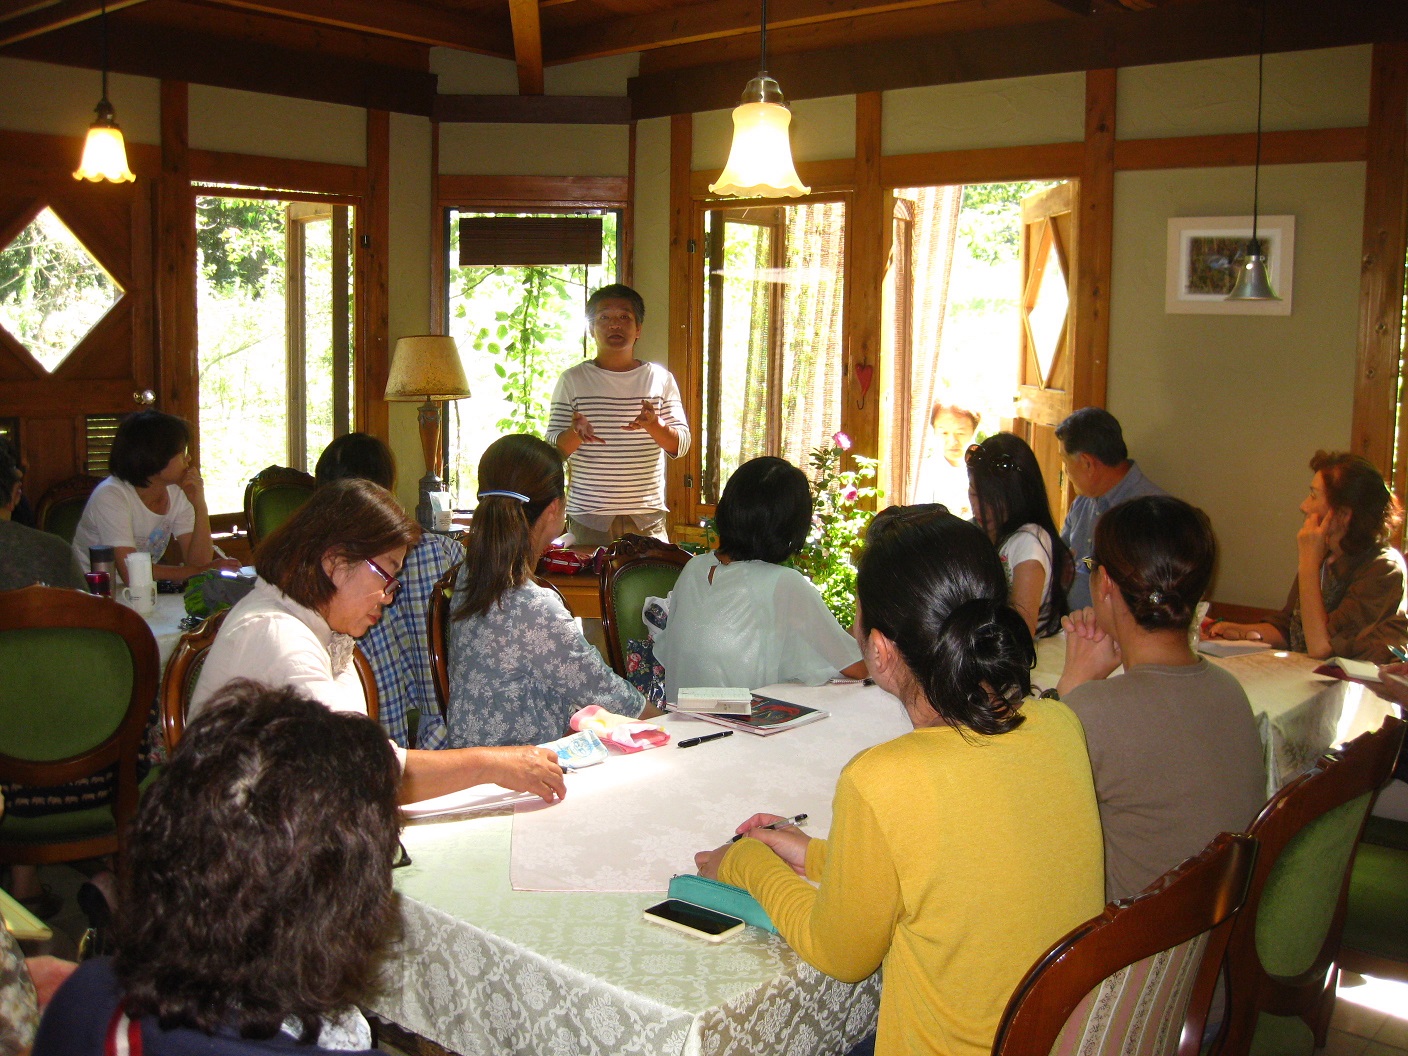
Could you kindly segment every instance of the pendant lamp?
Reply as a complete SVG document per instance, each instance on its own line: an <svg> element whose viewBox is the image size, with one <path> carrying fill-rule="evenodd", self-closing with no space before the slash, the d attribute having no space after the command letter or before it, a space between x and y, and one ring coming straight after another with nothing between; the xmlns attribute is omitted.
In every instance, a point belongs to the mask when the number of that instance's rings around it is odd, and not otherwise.
<svg viewBox="0 0 1408 1056"><path fill-rule="evenodd" d="M759 74L749 81L733 114L734 132L728 160L718 181L709 187L711 194L741 197L796 197L810 193L810 188L802 184L796 172L791 154L789 134L790 114L777 81L767 71L766 30L767 0L762 0L761 25L761 60Z"/></svg>
<svg viewBox="0 0 1408 1056"><path fill-rule="evenodd" d="M1271 288L1266 266L1266 259L1257 235L1257 226L1259 206L1259 173L1262 137L1262 104L1267 0L1262 0L1258 58L1258 93L1252 236L1248 244L1236 283L1227 299L1234 301L1276 301L1280 299Z"/></svg>
<svg viewBox="0 0 1408 1056"><path fill-rule="evenodd" d="M123 136L115 118L115 112L107 97L108 51L108 27L104 2L100 7L100 20L102 32L102 96L95 109L96 119L88 131L79 168L72 174L75 179L96 182L107 180L115 183L135 181L135 176L128 166Z"/></svg>

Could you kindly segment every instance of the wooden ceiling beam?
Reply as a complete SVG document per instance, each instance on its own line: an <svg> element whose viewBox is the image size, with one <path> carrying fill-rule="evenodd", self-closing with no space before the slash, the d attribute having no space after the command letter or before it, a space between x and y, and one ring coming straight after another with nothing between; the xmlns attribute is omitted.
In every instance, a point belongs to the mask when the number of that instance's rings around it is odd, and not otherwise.
<svg viewBox="0 0 1408 1056"><path fill-rule="evenodd" d="M369 34L500 57L510 57L513 53L513 40L507 25L462 11L452 11L411 0L206 0L214 4Z"/></svg>
<svg viewBox="0 0 1408 1056"><path fill-rule="evenodd" d="M0 6L0 48L96 18L101 12L100 0L48 0L38 3L33 0L22 0ZM106 5L109 14L139 4L145 0L114 0Z"/></svg>
<svg viewBox="0 0 1408 1056"><path fill-rule="evenodd" d="M229 39L214 34L178 30L156 24L111 22L111 70L143 76L428 116L432 113L437 78L431 73L242 40L234 47ZM0 54L86 68L98 68L101 58L97 35L82 27L69 27L11 45Z"/></svg>
<svg viewBox="0 0 1408 1056"><path fill-rule="evenodd" d="M770 54L770 70L791 100L942 84L1255 54L1260 20L1256 8L1215 0L1194 3L1143 11L1064 19L1041 24L843 46L814 51ZM1329 7L1320 0L1270 0L1266 50L1280 52L1408 39L1408 21L1402 18L1402 0L1359 0L1353 5ZM735 105L739 89L755 72L756 61L744 60L648 73L630 79L628 90L636 119L729 108Z"/></svg>
<svg viewBox="0 0 1408 1056"><path fill-rule="evenodd" d="M716 0L710 3L664 9L639 15L586 24L549 28L544 36L543 49L547 62L554 64L737 36L756 36L759 29L759 8L756 0ZM956 0L823 0L775 0L770 6L768 24L770 33L787 28L951 3Z"/></svg>
<svg viewBox="0 0 1408 1056"><path fill-rule="evenodd" d="M514 55L517 66L519 93L524 96L542 95L544 91L543 50L543 41L538 0L508 0Z"/></svg>

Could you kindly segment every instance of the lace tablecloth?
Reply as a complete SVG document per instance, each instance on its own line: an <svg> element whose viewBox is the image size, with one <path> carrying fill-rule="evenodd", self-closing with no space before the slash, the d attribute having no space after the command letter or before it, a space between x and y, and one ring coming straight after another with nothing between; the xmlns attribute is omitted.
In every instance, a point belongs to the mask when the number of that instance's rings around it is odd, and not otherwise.
<svg viewBox="0 0 1408 1056"><path fill-rule="evenodd" d="M1324 751L1382 725L1383 718L1397 713L1396 706L1359 684L1312 674L1321 662L1303 654L1278 649L1224 658L1206 658L1235 675L1247 694L1257 721L1265 753L1268 798L1289 781L1311 767ZM1060 635L1037 642L1038 661L1032 679L1043 687L1055 687L1064 663L1064 638Z"/></svg>
<svg viewBox="0 0 1408 1056"><path fill-rule="evenodd" d="M842 984L807 966L780 938L752 928L715 946L641 921L641 910L662 897L670 872L692 871L692 851L719 844L739 821L758 808L805 811L821 822L807 830L823 835L837 772L855 751L910 729L897 701L877 689L788 687L775 687L773 694L827 709L832 718L766 739L742 734L686 750L668 746L572 775L565 804L514 818L506 814L422 821L406 828L403 840L414 864L396 871L405 930L371 1010L464 1056L505 1053L557 1056L632 1054L838 1056L874 1028L880 987L878 974L857 985ZM637 885L629 892L514 891L510 882L510 846L525 825L534 848L557 842L562 875L585 873L596 883ZM701 733L704 723L671 716L668 724ZM547 855L533 851L534 869L547 876ZM586 855L598 863L587 870L572 863Z"/></svg>

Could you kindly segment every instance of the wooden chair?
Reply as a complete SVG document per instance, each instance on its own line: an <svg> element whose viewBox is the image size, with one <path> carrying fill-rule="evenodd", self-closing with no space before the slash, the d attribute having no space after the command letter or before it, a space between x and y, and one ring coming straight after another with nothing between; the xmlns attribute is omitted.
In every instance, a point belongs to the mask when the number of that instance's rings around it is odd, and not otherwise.
<svg viewBox="0 0 1408 1056"><path fill-rule="evenodd" d="M47 490L39 501L36 510L36 521L40 529L59 536L71 544L79 521L89 498L97 486L105 478L84 474L80 474L56 483Z"/></svg>
<svg viewBox="0 0 1408 1056"><path fill-rule="evenodd" d="M1211 1051L1219 1056L1308 1054L1324 1044L1334 1001L1334 965L1339 949L1355 847L1376 794L1388 780L1404 736L1405 722L1390 717L1378 731L1365 734L1321 758L1314 768L1283 787L1264 808L1250 829L1261 845L1245 905L1234 926L1228 953L1228 1012L1222 1029Z"/></svg>
<svg viewBox="0 0 1408 1056"><path fill-rule="evenodd" d="M1011 996L993 1044L993 1056L1079 1053L1086 1056L1132 1052L1154 1056L1193 1056L1200 1051L1203 1032L1235 913L1243 901L1256 853L1255 840L1247 835L1222 833L1199 855L1186 861L1132 898L1110 903L1102 914L1072 930L1037 961Z"/></svg>
<svg viewBox="0 0 1408 1056"><path fill-rule="evenodd" d="M1372 816L1367 821L1355 857L1347 900L1345 925L1337 965L1340 969L1408 983L1408 821Z"/></svg>
<svg viewBox="0 0 1408 1056"><path fill-rule="evenodd" d="M609 662L617 674L626 677L627 641L648 636L641 614L645 598L652 596L664 597L668 595L684 566L693 555L679 547L651 538L628 534L612 543L608 549L600 580L601 602Z"/></svg>
<svg viewBox="0 0 1408 1056"><path fill-rule="evenodd" d="M137 767L148 715L157 691L159 663L157 644L146 622L130 608L72 590L35 586L0 594L0 781L39 787L57 786L116 767L115 798L113 804L34 817L7 815L0 823L0 862L38 864L78 860L121 851L128 823L136 811L139 794Z"/></svg>
<svg viewBox="0 0 1408 1056"><path fill-rule="evenodd" d="M195 628L181 636L162 676L161 693L161 708L164 740L168 751L174 751L183 734L190 703L209 649L230 609L224 609L211 615ZM354 651L353 661L366 698L369 717L375 720L379 714L379 696L373 671L359 645Z"/></svg>
<svg viewBox="0 0 1408 1056"><path fill-rule="evenodd" d="M244 513L250 542L251 550L300 508L312 494L315 486L314 478L307 473L287 467L269 466L259 472L248 482L244 496Z"/></svg>

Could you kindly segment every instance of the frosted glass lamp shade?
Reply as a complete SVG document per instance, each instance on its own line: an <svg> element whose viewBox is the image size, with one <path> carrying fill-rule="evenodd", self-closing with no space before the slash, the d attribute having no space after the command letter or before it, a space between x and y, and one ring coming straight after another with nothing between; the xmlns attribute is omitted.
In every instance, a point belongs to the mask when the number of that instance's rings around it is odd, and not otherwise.
<svg viewBox="0 0 1408 1056"><path fill-rule="evenodd" d="M718 181L709 187L710 193L743 197L797 197L810 193L810 188L802 184L796 172L791 154L789 137L790 111L783 105L773 102L744 102L733 110L734 135L727 163Z"/></svg>
<svg viewBox="0 0 1408 1056"><path fill-rule="evenodd" d="M88 131L79 168L72 174L75 179L96 182L104 180L116 183L135 181L135 176L128 166L123 135L115 120L114 110L104 97L96 108L96 119Z"/></svg>
<svg viewBox="0 0 1408 1056"><path fill-rule="evenodd" d="M451 400L469 397L470 391L454 339L448 336L420 335L399 338L395 347L385 393L387 401Z"/></svg>

